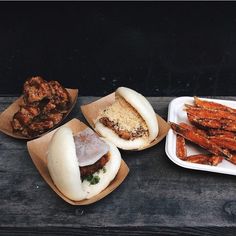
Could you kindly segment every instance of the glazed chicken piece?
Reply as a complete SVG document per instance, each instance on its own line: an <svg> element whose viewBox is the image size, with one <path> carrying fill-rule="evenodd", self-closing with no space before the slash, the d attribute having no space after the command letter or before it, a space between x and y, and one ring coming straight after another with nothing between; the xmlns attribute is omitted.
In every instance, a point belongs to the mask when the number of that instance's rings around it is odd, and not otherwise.
<svg viewBox="0 0 236 236"><path fill-rule="evenodd" d="M48 83L50 87L52 92L52 96L51 103L55 104L57 109L63 112L64 110L66 113L71 103L70 96L66 89L61 86L57 81L51 81Z"/></svg>
<svg viewBox="0 0 236 236"><path fill-rule="evenodd" d="M54 124L52 120L41 120L39 121L35 121L31 123L28 127L28 131L27 129L29 135L32 136L40 134L50 129L54 126Z"/></svg>
<svg viewBox="0 0 236 236"><path fill-rule="evenodd" d="M44 106L41 106L41 110L43 114L47 114L51 112L56 109L57 106L53 102L49 100Z"/></svg>
<svg viewBox="0 0 236 236"><path fill-rule="evenodd" d="M33 134L38 134L46 131L50 129L56 125L62 120L63 116L63 114L58 112L56 113L50 113L47 115L39 115L29 126L28 133Z"/></svg>
<svg viewBox="0 0 236 236"><path fill-rule="evenodd" d="M46 118L46 120L51 120L55 126L57 124L62 120L63 117L63 114L59 112L55 112L53 113L49 113Z"/></svg>
<svg viewBox="0 0 236 236"><path fill-rule="evenodd" d="M29 125L35 117L39 115L40 111L41 110L37 107L29 106L21 106L19 111L16 113L15 114L13 118L12 125L13 129L17 131L18 130L23 130L24 126Z"/></svg>
<svg viewBox="0 0 236 236"><path fill-rule="evenodd" d="M19 111L14 114L12 122L11 122L13 130L22 134L23 136L30 137L36 136L45 132L52 128L56 125L63 119L64 113L68 111L71 101L70 96L66 89L64 88L56 81L47 82L40 77L36 76L29 79L24 83L23 96L24 101L25 105L21 107Z"/></svg>
<svg viewBox="0 0 236 236"><path fill-rule="evenodd" d="M52 94L51 89L47 81L43 80L41 77L37 76L29 79L24 83L23 92L24 96L24 100L26 104L36 104L37 106L37 102L41 101L46 98L50 99Z"/></svg>

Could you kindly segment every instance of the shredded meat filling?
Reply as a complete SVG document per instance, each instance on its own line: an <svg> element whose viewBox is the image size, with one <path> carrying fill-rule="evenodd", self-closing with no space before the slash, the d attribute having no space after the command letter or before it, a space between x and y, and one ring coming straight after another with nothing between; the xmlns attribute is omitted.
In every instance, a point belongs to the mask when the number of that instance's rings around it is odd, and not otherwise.
<svg viewBox="0 0 236 236"><path fill-rule="evenodd" d="M103 125L113 130L119 137L124 139L127 140L132 140L136 138L141 137L147 134L147 131L142 128L141 126L132 132L125 130L123 130L119 128L119 124L112 121L110 121L108 117L103 117L98 120L103 124Z"/></svg>
<svg viewBox="0 0 236 236"><path fill-rule="evenodd" d="M93 174L104 167L105 165L109 160L109 154L106 154L103 156L96 162L92 165L81 167L80 168L80 172L82 179L92 174Z"/></svg>

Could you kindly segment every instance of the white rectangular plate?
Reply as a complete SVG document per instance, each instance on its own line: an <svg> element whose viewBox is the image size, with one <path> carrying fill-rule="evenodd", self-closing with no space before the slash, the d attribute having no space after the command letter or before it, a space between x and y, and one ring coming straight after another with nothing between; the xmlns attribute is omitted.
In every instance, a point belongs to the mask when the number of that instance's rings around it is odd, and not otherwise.
<svg viewBox="0 0 236 236"><path fill-rule="evenodd" d="M176 155L176 135L171 128L166 138L166 143L165 150L167 155L171 161L180 166L186 168L213 172L234 175L236 175L236 165L233 164L225 160L221 163L216 166L205 165L192 163L185 161L180 160ZM173 123L178 123L182 122L189 123L187 117L186 110L184 112L185 104L192 104L193 106L194 101L194 97L178 97L170 102L168 110L168 121L175 122ZM204 149L200 148L193 144L193 145L188 142L187 145L187 155L192 155L197 154L204 153ZM208 99L202 98L205 100L212 101L231 107L236 109L236 101L223 100L217 99Z"/></svg>

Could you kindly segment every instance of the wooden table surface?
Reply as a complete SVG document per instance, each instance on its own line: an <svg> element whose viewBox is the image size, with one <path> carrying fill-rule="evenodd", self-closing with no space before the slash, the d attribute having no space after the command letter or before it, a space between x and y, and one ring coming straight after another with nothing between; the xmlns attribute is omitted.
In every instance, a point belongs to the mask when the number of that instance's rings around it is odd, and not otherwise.
<svg viewBox="0 0 236 236"><path fill-rule="evenodd" d="M17 140L0 133L0 235L74 235L78 234L83 235L91 234L96 235L154 235L158 233L169 235L182 235L186 234L203 235L235 235L236 229L236 176L227 175L190 170L179 167L170 161L165 153L165 139L157 145L147 150L139 152L121 152L123 157L130 169L130 173L124 182L112 193L97 203L87 206L72 206L65 202L55 194L42 178L35 167L27 151L26 142L21 140ZM148 98L154 107L155 111L165 119L167 118L168 104L174 98L168 97L157 97L155 98ZM96 97L79 97L77 105L67 120L75 117L85 121L80 111L80 105L96 100ZM0 110L2 111L16 98L12 97L0 97ZM236 98L226 97L232 100L236 100Z"/></svg>

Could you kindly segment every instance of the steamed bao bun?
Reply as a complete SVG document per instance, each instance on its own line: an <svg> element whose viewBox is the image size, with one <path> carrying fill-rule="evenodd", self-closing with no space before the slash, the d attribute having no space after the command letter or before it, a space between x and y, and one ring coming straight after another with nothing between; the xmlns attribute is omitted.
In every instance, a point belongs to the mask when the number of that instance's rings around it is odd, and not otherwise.
<svg viewBox="0 0 236 236"><path fill-rule="evenodd" d="M148 135L143 136L128 140L120 137L117 133L110 128L101 123L99 119L104 116L104 111L102 111L95 122L95 130L102 136L106 138L114 144L119 148L126 150L132 150L139 149L148 145L157 137L159 130L158 124L157 117L153 108L147 99L141 94L129 88L124 87L120 87L115 91L116 100L120 98L124 99L136 112L142 119L145 123L145 127L147 127ZM120 116L124 124L128 120L125 118L129 113L129 111L124 110L121 104L121 109L117 108L113 109L113 113L121 113L121 111L119 110L123 110L123 112ZM105 109L109 109L111 106Z"/></svg>
<svg viewBox="0 0 236 236"><path fill-rule="evenodd" d="M54 183L57 187L64 195L70 199L75 201L79 201L84 199L88 199L98 194L108 186L110 182L114 179L120 167L121 163L121 156L117 148L111 143L107 140L103 139L110 147L109 154L109 161L105 164L106 172L100 171L95 174L99 176L100 180L97 184L91 185L86 179L82 182L81 178L80 173L79 163L76 154L76 150L72 130L67 127L61 127L55 132L49 145L47 160L47 164L49 172Z"/></svg>

